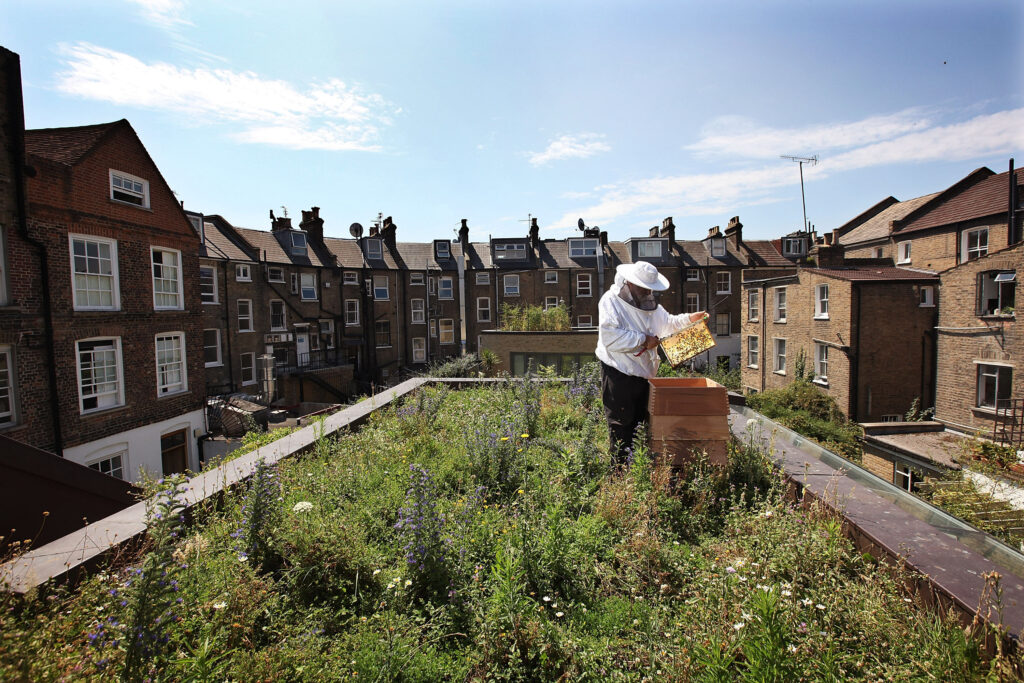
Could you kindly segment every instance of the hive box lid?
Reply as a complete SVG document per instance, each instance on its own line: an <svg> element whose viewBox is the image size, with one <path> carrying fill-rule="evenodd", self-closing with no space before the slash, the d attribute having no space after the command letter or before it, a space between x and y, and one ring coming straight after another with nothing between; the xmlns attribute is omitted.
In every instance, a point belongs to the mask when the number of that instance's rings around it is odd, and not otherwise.
<svg viewBox="0 0 1024 683"><path fill-rule="evenodd" d="M649 380L650 386L649 411L653 419L660 415L682 416L687 415L729 415L728 400L726 388L712 380L701 377L694 378L653 378Z"/></svg>

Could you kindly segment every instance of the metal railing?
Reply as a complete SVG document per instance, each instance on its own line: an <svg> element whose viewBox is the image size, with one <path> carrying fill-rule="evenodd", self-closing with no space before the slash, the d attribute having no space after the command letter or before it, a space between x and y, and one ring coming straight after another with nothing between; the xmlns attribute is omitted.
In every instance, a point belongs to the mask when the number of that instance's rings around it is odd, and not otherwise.
<svg viewBox="0 0 1024 683"><path fill-rule="evenodd" d="M997 409L993 418L992 439L1000 444L1012 446L1019 448L1024 440L1024 399L999 399L997 403Z"/></svg>
<svg viewBox="0 0 1024 683"><path fill-rule="evenodd" d="M289 348L287 352L279 349L274 356L276 369L278 373L304 372L345 365L349 362L342 350L338 349L322 349L299 353Z"/></svg>

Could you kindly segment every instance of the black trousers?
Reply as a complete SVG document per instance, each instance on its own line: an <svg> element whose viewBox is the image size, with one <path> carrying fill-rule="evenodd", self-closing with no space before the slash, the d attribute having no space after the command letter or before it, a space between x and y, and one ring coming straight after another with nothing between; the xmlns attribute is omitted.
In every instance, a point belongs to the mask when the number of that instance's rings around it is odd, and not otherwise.
<svg viewBox="0 0 1024 683"><path fill-rule="evenodd" d="M626 460L626 449L631 448L637 428L643 423L649 422L648 401L650 386L647 379L625 374L602 362L602 397L610 434L610 450L614 464L623 464Z"/></svg>

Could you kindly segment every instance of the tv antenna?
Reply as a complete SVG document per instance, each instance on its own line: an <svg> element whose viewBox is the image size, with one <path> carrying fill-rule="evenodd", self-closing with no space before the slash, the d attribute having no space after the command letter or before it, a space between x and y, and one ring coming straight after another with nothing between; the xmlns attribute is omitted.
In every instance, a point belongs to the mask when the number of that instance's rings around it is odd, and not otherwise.
<svg viewBox="0 0 1024 683"><path fill-rule="evenodd" d="M803 230L808 231L808 223L806 215L806 204L804 190L804 183L802 169L803 164L807 163L813 166L817 164L819 160L817 155L810 157L802 157L787 155L781 155L780 158L788 159L799 164L800 179L801 187L801 194L803 210Z"/></svg>
<svg viewBox="0 0 1024 683"><path fill-rule="evenodd" d="M288 216L288 211L286 207L282 205L280 208L282 209L283 215L286 219Z"/></svg>

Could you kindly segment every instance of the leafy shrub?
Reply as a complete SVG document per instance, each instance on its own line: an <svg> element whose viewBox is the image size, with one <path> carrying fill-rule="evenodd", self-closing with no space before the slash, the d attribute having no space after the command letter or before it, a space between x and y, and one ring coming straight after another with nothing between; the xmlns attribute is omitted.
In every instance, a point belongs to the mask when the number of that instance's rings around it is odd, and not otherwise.
<svg viewBox="0 0 1024 683"><path fill-rule="evenodd" d="M859 438L862 434L861 428L845 416L834 399L809 382L795 381L781 389L765 391L747 397L747 404L755 410L793 430L810 438L827 448L854 461L859 461L861 456Z"/></svg>
<svg viewBox="0 0 1024 683"><path fill-rule="evenodd" d="M502 306L500 319L501 323L500 329L504 331L567 331L571 329L570 321L567 307L563 304L548 308L535 305L528 305L522 307L504 302Z"/></svg>

